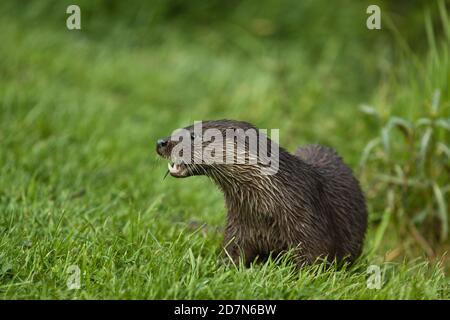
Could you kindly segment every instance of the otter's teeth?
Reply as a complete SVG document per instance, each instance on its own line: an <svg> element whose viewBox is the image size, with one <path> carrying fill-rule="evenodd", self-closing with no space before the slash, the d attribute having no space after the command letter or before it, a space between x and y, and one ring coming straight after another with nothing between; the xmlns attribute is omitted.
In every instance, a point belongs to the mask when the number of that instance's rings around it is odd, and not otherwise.
<svg viewBox="0 0 450 320"><path fill-rule="evenodd" d="M168 164L168 168L171 174L172 173L177 173L179 172L181 168L180 169L180 165L172 163L173 164L169 163Z"/></svg>

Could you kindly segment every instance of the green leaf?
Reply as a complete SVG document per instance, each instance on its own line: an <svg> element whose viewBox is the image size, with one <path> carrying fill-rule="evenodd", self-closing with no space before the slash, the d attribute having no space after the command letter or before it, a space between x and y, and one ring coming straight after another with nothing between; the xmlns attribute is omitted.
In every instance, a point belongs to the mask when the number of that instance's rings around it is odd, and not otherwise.
<svg viewBox="0 0 450 320"><path fill-rule="evenodd" d="M397 117L393 117L389 120L388 124L389 130L393 127L395 127L401 131L408 140L411 138L413 129L413 124L410 122L404 119Z"/></svg>
<svg viewBox="0 0 450 320"><path fill-rule="evenodd" d="M433 115L436 115L438 111L439 107L440 97L441 93L439 89L436 89L433 94L432 104L431 107Z"/></svg>
<svg viewBox="0 0 450 320"><path fill-rule="evenodd" d="M450 148L448 146L441 142L438 142L437 144L437 148L438 152L445 154L449 159L450 161Z"/></svg>
<svg viewBox="0 0 450 320"><path fill-rule="evenodd" d="M389 131L389 127L384 127L381 132L381 136L383 147L386 153L389 154L390 152L390 140Z"/></svg>
<svg viewBox="0 0 450 320"><path fill-rule="evenodd" d="M450 119L440 119L436 121L436 125L442 128L450 131Z"/></svg>
<svg viewBox="0 0 450 320"><path fill-rule="evenodd" d="M425 165L426 157L430 141L433 130L432 128L427 128L423 136L422 137L420 145L419 157L421 166L423 167Z"/></svg>
<svg viewBox="0 0 450 320"><path fill-rule="evenodd" d="M413 217L412 222L416 224L420 224L424 222L426 217L428 216L429 210L425 209L423 209Z"/></svg>
<svg viewBox="0 0 450 320"><path fill-rule="evenodd" d="M366 104L363 104L359 106L359 110L365 114L366 114L373 117L380 118L380 116L377 110L373 107Z"/></svg>
<svg viewBox="0 0 450 320"><path fill-rule="evenodd" d="M425 118L421 118L417 120L416 125L418 127L422 126L426 126L431 125L432 122L431 119Z"/></svg>
<svg viewBox="0 0 450 320"><path fill-rule="evenodd" d="M363 168L370 154L375 147L380 144L380 139L378 138L376 138L369 141L364 148L359 165L360 168Z"/></svg>
<svg viewBox="0 0 450 320"><path fill-rule="evenodd" d="M433 185L433 190L438 207L437 213L441 221L441 240L442 242L446 240L448 236L448 214L447 207L444 195L439 186L435 183Z"/></svg>
<svg viewBox="0 0 450 320"><path fill-rule="evenodd" d="M439 10L443 27L444 32L446 35L448 41L450 41L450 23L449 18L447 13L448 11L446 7L445 3L443 0L439 0L438 3Z"/></svg>
<svg viewBox="0 0 450 320"><path fill-rule="evenodd" d="M376 230L372 246L372 253L375 253L378 249L383 239L388 225L391 217L391 212L387 209L383 214L383 216L381 222L378 226Z"/></svg>

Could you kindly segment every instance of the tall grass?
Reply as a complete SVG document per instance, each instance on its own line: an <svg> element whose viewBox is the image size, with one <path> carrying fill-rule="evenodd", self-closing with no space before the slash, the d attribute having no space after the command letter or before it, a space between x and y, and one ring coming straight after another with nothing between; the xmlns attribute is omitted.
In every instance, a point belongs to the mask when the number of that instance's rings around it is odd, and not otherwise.
<svg viewBox="0 0 450 320"><path fill-rule="evenodd" d="M449 100L450 78L450 27L447 9L443 1L439 1L438 5L443 32L443 36L436 38L429 12L425 13L424 24L428 38L429 52L424 61L409 50L402 51L402 55L409 63L403 62L398 76L389 83L389 88L384 87L380 93L374 107L363 105L360 110L369 116L367 124L377 126L380 134L367 143L361 158L360 165L364 179L369 186L369 197L376 200L371 201L376 211L394 215L390 221L396 224L401 236L411 236L429 257L435 257L435 247L437 243L446 244L449 237L450 155L450 105ZM385 96L391 97L387 103Z"/></svg>

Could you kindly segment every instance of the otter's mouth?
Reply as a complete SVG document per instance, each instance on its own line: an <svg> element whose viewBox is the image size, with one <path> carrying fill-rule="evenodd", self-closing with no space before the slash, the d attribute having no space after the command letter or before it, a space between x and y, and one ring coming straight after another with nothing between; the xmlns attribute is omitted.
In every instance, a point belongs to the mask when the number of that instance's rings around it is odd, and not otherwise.
<svg viewBox="0 0 450 320"><path fill-rule="evenodd" d="M189 172L186 164L182 161L180 162L169 162L168 165L168 174L169 172L172 177L182 178L180 177L187 177L189 176Z"/></svg>

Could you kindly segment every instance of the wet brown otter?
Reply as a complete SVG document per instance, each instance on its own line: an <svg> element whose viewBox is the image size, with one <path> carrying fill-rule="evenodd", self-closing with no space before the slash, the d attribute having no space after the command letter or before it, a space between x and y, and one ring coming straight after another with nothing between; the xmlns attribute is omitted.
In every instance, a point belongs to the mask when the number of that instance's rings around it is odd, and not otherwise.
<svg viewBox="0 0 450 320"><path fill-rule="evenodd" d="M196 175L205 175L211 178L224 193L228 213L224 244L224 248L232 259L237 263L241 257L247 266L257 258L262 261L271 254L275 256L287 250L293 250L297 265L311 264L319 258L352 262L360 255L367 226L367 214L364 196L350 168L346 166L336 152L331 149L317 145L311 145L299 148L294 155L275 144L265 135L258 136L258 140L278 148L278 168L270 174L262 174L262 168L268 164L262 161L260 154L253 153L256 162L250 163L253 154L248 149L249 143L244 136L246 151L242 153L235 146L241 134L230 139L224 133L228 130L258 130L254 126L246 122L227 120L203 121L200 135L204 135L208 129L213 129L223 134L224 139L209 139L202 140L191 126L185 128L193 142L200 138L201 152L215 143L215 147L226 148L235 158L240 154L244 154L246 163L218 163L199 159L195 151L187 155L182 152L177 155L173 152L179 143L177 139L169 137L157 140L157 154L175 163L169 165L169 173L175 177L186 177ZM180 160L180 156L187 156L191 161ZM269 155L276 149L271 147L266 150Z"/></svg>

